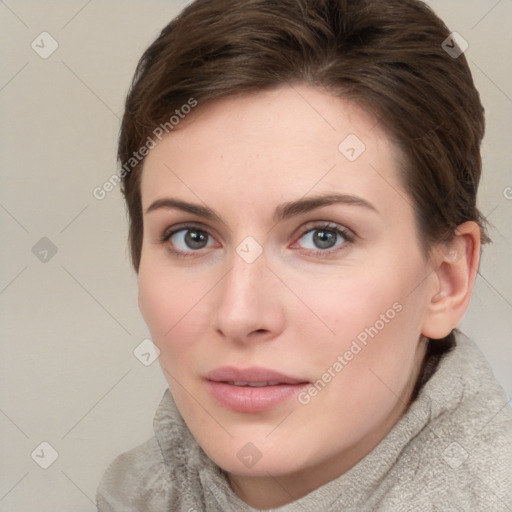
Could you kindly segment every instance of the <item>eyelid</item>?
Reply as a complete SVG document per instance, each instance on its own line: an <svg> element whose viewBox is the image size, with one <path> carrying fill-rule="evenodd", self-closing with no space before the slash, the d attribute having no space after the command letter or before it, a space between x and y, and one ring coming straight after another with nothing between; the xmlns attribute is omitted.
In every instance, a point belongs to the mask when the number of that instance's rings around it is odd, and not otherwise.
<svg viewBox="0 0 512 512"><path fill-rule="evenodd" d="M173 256L179 258L189 258L200 257L202 254L204 249L211 249L212 247L195 250L192 249L185 251L176 248L169 243L170 238L177 233L181 231L193 230L204 231L207 235L218 247L219 243L216 238L211 232L210 228L205 226L200 223L189 221L175 224L165 229L159 237L157 243L161 245L165 245L166 250Z"/></svg>
<svg viewBox="0 0 512 512"><path fill-rule="evenodd" d="M303 254L315 257L322 258L336 257L341 252L346 250L354 243L356 236L354 232L344 226L331 221L309 221L306 226L301 226L299 235L295 239L295 240L290 247ZM340 235L344 240L344 242L337 246L327 249L307 249L299 247L295 248L299 240L309 232L323 229L333 231Z"/></svg>
<svg viewBox="0 0 512 512"><path fill-rule="evenodd" d="M195 222L184 222L182 223L175 224L165 229L159 237L160 242L166 242L171 236L180 231L190 229L195 229L206 232L211 238L216 238L212 233L210 228L199 223Z"/></svg>
<svg viewBox="0 0 512 512"><path fill-rule="evenodd" d="M295 235L295 241L294 243L304 236L307 233L311 231L323 229L338 232L348 241L353 241L356 237L355 233L351 230L340 224L330 221L309 221L307 224L300 227L298 235Z"/></svg>
<svg viewBox="0 0 512 512"><path fill-rule="evenodd" d="M293 236L294 240L291 245L292 249L303 236L312 231L324 229L334 231L344 238L345 242L339 246L329 249L303 249L299 247L298 249L313 255L322 255L326 256L333 253L336 253L352 243L356 237L355 233L351 230L340 224L330 221L320 221L310 221L298 228L299 233ZM206 232L209 237L219 243L216 236L212 233L210 228L198 222L183 222L171 226L164 230L159 237L159 242L165 244L175 234L184 230L195 229ZM196 250L183 251L172 248L168 248L173 254L181 256L188 256L199 255L204 248Z"/></svg>

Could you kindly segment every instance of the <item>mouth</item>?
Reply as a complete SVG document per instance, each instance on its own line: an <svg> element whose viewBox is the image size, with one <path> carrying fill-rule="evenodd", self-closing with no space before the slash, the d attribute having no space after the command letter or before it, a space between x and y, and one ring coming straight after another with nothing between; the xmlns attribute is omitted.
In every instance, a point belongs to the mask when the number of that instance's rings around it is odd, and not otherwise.
<svg viewBox="0 0 512 512"><path fill-rule="evenodd" d="M231 385L238 386L246 387L247 386L254 387L273 386L277 385L281 385L284 384L278 381L256 382L246 382L242 381L238 382L232 381L227 381L226 383Z"/></svg>
<svg viewBox="0 0 512 512"><path fill-rule="evenodd" d="M311 383L303 379L297 378L269 369L258 367L243 369L232 367L222 367L209 372L204 379L208 390L217 403L226 408L236 412L247 413L256 413L268 411L286 402Z"/></svg>

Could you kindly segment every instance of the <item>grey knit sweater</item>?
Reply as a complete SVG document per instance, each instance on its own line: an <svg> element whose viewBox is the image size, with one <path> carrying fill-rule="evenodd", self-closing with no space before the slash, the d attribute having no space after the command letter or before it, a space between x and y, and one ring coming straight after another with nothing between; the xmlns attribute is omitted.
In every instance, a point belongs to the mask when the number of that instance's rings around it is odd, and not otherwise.
<svg viewBox="0 0 512 512"><path fill-rule="evenodd" d="M424 383L407 411L381 442L367 455L347 472L295 502L272 510L283 512L301 511L384 512L512 512L512 410L481 352L471 340L458 332L455 347L441 356L428 380ZM97 491L98 512L255 512L232 491L224 472L209 459L195 441L176 408L170 392L166 390L154 418L155 437L115 459L106 471Z"/></svg>

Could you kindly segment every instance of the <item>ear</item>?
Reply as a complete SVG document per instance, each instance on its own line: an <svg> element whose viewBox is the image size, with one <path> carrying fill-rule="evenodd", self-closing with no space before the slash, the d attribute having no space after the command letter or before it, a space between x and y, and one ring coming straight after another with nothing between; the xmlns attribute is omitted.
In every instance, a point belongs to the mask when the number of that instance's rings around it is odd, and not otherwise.
<svg viewBox="0 0 512 512"><path fill-rule="evenodd" d="M469 221L458 226L452 241L439 247L435 258L433 276L434 285L428 297L427 308L422 328L422 334L428 338L440 339L448 335L459 323L468 307L480 259L480 240L481 230L477 223Z"/></svg>

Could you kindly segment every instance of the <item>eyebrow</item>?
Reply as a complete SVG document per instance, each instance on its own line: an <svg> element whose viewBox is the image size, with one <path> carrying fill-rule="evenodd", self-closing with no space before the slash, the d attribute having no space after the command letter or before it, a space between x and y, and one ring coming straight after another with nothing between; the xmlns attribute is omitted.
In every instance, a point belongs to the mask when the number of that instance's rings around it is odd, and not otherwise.
<svg viewBox="0 0 512 512"><path fill-rule="evenodd" d="M315 209L335 204L353 205L359 207L378 213L377 209L369 202L359 197L352 195L336 193L327 194L314 196L280 204L276 208L273 217L273 221L277 223L289 218L310 212ZM205 206L191 203L173 198L168 197L155 200L145 211L146 214L159 209L178 209L212 221L217 221L224 224L223 219L213 210Z"/></svg>

